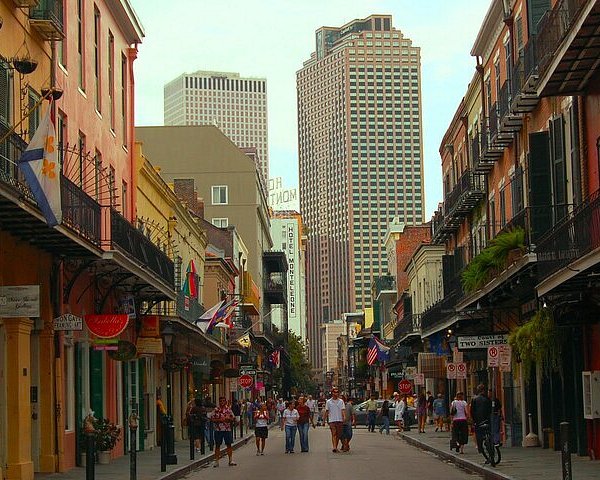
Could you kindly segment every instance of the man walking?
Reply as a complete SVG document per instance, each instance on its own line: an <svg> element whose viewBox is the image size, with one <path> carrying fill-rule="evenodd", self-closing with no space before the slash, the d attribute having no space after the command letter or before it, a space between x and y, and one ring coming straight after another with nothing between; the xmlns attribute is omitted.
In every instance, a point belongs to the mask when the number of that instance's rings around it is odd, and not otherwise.
<svg viewBox="0 0 600 480"><path fill-rule="evenodd" d="M487 421L489 426L490 417L492 412L492 402L488 397L486 387L481 383L477 388L477 395L471 401L470 410L474 425L478 452L483 452L483 437L484 431L480 425L483 422Z"/></svg>
<svg viewBox="0 0 600 480"><path fill-rule="evenodd" d="M344 423L346 414L344 401L339 396L339 390L336 388L332 388L332 397L328 399L325 406L325 420L329 425L331 431L332 441L332 452L337 453L338 451L338 444L342 435L343 422Z"/></svg>
<svg viewBox="0 0 600 480"><path fill-rule="evenodd" d="M215 461L213 467L219 467L220 451L221 443L225 443L229 461L228 466L234 466L238 465L232 460L232 445L233 441L232 434L232 426L235 420L235 417L230 407L229 408L225 397L219 397L219 406L214 409L211 418L214 428Z"/></svg>
<svg viewBox="0 0 600 480"><path fill-rule="evenodd" d="M377 403L375 399L375 395L371 394L370 398L367 402L366 408L367 410L367 423L369 432L374 432L375 428L377 412Z"/></svg>
<svg viewBox="0 0 600 480"><path fill-rule="evenodd" d="M315 413L318 417L318 412L317 401L309 394L307 399L306 404L310 411L310 420L311 424L315 429Z"/></svg>

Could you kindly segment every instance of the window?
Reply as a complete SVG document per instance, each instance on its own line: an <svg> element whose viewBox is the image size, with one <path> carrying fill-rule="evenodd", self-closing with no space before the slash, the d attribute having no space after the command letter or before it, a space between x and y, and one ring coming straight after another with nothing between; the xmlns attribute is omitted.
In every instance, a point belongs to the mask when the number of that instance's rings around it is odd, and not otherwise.
<svg viewBox="0 0 600 480"><path fill-rule="evenodd" d="M100 193L100 173L102 170L102 156L100 152L96 149L94 159L94 200L98 201Z"/></svg>
<svg viewBox="0 0 600 480"><path fill-rule="evenodd" d="M12 97L12 78L7 63L0 59L0 122L5 125L9 125L11 106L10 100Z"/></svg>
<svg viewBox="0 0 600 480"><path fill-rule="evenodd" d="M212 219L211 223L215 226L219 228L227 228L228 226L228 218L212 218Z"/></svg>
<svg viewBox="0 0 600 480"><path fill-rule="evenodd" d="M64 160L64 147L67 143L67 135L66 137L67 129L67 117L60 109L57 113L57 117L56 132L57 136L58 156L60 166L62 171Z"/></svg>
<svg viewBox="0 0 600 480"><path fill-rule="evenodd" d="M212 205L224 205L228 204L228 186L212 186Z"/></svg>
<svg viewBox="0 0 600 480"><path fill-rule="evenodd" d="M500 225L502 229L506 224L506 201L505 188L502 188L499 193L499 198L500 220Z"/></svg>
<svg viewBox="0 0 600 480"><path fill-rule="evenodd" d="M31 140L37 129L40 122L40 104L39 106L40 96L33 90L29 88L28 94L29 124L29 139Z"/></svg>
<svg viewBox="0 0 600 480"><path fill-rule="evenodd" d="M78 176L77 180L80 187L83 188L84 184L84 164L86 148L86 139L84 134L80 130L78 133L78 171L76 172Z"/></svg>
<svg viewBox="0 0 600 480"><path fill-rule="evenodd" d="M110 126L113 131L115 130L114 119L114 38L113 34L109 30L108 47L108 90L109 108L109 112Z"/></svg>
<svg viewBox="0 0 600 480"><path fill-rule="evenodd" d="M127 184L124 180L122 183L122 200L121 198L122 206L122 214L126 219L128 215L128 188Z"/></svg>
<svg viewBox="0 0 600 480"><path fill-rule="evenodd" d="M122 123L123 145L127 147L127 137L128 139L127 130L127 60L126 56L122 53L121 62L121 105L122 109L121 113L122 119Z"/></svg>
<svg viewBox="0 0 600 480"><path fill-rule="evenodd" d="M95 5L94 10L94 66L95 88L95 104L97 112L101 112L101 93L100 70L100 13L97 7Z"/></svg>
<svg viewBox="0 0 600 480"><path fill-rule="evenodd" d="M109 187L109 193L110 205L113 209L114 208L115 204L115 189L116 181L115 168L111 165L109 169L108 179Z"/></svg>
<svg viewBox="0 0 600 480"><path fill-rule="evenodd" d="M84 14L84 0L77 0L77 21L78 29L77 46L77 50L79 81L79 88L85 92L84 57L85 59L84 50L84 26L83 22Z"/></svg>
<svg viewBox="0 0 600 480"><path fill-rule="evenodd" d="M75 376L73 339L65 336L64 351L64 378L63 376L65 397L63 402L64 408L63 414L64 420L64 427L65 431L74 431L75 427Z"/></svg>

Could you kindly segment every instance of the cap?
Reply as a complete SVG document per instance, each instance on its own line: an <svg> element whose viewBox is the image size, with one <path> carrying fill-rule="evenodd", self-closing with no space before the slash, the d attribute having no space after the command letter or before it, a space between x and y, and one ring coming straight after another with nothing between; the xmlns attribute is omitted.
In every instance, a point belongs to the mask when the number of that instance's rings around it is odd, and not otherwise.
<svg viewBox="0 0 600 480"><path fill-rule="evenodd" d="M393 395L394 396L399 395L399 393L398 392L394 392Z"/></svg>

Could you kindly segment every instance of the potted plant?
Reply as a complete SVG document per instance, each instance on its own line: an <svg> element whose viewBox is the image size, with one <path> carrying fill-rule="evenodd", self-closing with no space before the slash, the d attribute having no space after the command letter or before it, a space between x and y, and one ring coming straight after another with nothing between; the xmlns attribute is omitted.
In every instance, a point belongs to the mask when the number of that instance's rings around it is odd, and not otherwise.
<svg viewBox="0 0 600 480"><path fill-rule="evenodd" d="M122 429L108 419L100 419L95 422L95 428L96 450L98 453L98 463L103 464L108 464L110 459L110 451L115 447L117 442L120 438L121 430Z"/></svg>

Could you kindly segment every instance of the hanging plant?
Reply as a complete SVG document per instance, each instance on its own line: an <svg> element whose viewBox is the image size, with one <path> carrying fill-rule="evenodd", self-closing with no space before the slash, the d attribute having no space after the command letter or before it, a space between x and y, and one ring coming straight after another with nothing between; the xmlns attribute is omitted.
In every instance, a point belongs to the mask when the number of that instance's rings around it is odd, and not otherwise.
<svg viewBox="0 0 600 480"><path fill-rule="evenodd" d="M557 329L554 322L552 312L549 308L542 308L536 312L530 320L521 326L513 329L510 334L508 339L509 343L513 349L514 354L520 359L522 372L525 379L529 378L534 365L539 365L545 377L558 370L560 364L561 352L561 345Z"/></svg>

